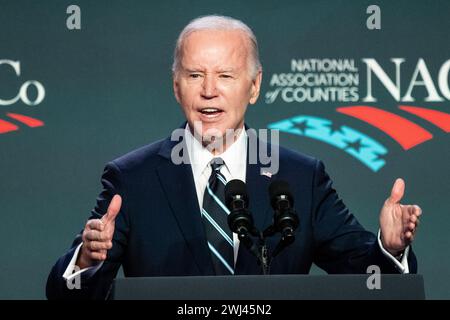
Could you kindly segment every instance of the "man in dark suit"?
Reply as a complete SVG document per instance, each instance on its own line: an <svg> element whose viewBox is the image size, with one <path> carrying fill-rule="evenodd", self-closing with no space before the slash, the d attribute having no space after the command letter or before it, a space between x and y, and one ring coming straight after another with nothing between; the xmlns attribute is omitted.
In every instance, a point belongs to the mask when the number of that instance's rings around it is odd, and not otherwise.
<svg viewBox="0 0 450 320"><path fill-rule="evenodd" d="M181 276L227 274L261 274L256 258L239 245L239 240L224 224L229 211L223 204L221 187L232 179L240 179L246 182L256 227L261 230L271 223L272 215L267 190L270 182L278 179L287 181L296 200L295 207L301 222L296 232L296 241L272 261L271 274L308 273L313 262L329 273L365 273L369 265L376 265L385 273L400 273L417 272L416 259L410 248L421 212L419 206L399 204L404 192L404 181L398 178L380 212L380 230L377 236L365 230L340 200L322 164L319 160L279 147L276 172L263 172L261 162L252 163L249 144L253 141L260 143L244 125L244 116L248 104L254 104L259 96L262 73L255 36L244 23L228 17L208 16L193 20L180 34L175 51L173 70L174 93L185 114L187 122L181 129L181 142L169 138L138 149L107 164L102 178L103 190L97 200L97 204L83 231L75 240L70 251L58 260L50 273L47 284L47 298L90 298L103 299L107 297L112 282L121 264L126 276L136 277L151 276ZM81 288L75 289L67 284L75 277L81 277ZM268 240L269 250L273 250L280 237Z"/></svg>

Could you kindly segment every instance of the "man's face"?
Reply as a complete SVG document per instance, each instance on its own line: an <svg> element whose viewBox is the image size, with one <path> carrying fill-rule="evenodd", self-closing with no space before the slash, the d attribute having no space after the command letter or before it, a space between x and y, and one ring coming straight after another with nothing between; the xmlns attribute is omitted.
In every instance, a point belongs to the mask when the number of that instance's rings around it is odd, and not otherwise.
<svg viewBox="0 0 450 320"><path fill-rule="evenodd" d="M201 135L205 145L210 138L206 132L218 131L220 137L224 137L227 129L242 129L244 122L244 117L248 103L254 104L258 98L261 81L261 71L253 80L250 72L249 59L250 50L248 41L242 31L232 30L204 30L194 32L185 38L182 48L182 56L179 69L174 76L174 92L177 100L182 107L191 130L195 128L197 134ZM193 124L200 121L202 125L201 131Z"/></svg>

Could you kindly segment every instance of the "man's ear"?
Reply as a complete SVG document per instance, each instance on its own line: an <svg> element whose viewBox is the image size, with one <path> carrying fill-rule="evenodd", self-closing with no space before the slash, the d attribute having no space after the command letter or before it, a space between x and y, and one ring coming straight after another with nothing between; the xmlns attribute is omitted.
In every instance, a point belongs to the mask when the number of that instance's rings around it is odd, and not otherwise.
<svg viewBox="0 0 450 320"><path fill-rule="evenodd" d="M252 81L251 92L251 94L249 102L251 104L255 104L259 96L260 92L260 88L262 80L262 71L258 71L257 75L256 76Z"/></svg>
<svg viewBox="0 0 450 320"><path fill-rule="evenodd" d="M179 88L178 78L176 73L173 73L173 87L174 95L178 103L180 103L180 99Z"/></svg>

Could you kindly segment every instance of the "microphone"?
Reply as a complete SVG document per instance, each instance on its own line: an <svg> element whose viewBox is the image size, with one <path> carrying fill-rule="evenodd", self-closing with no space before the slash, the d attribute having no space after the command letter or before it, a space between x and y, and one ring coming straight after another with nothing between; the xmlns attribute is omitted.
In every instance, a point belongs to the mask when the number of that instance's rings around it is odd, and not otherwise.
<svg viewBox="0 0 450 320"><path fill-rule="evenodd" d="M268 265L269 261L267 255L267 249L261 234L254 225L254 221L250 212L248 209L249 199L245 183L237 179L229 181L225 187L225 203L230 211L227 221L230 228L234 233L237 233L240 241L257 259L258 263L262 265L263 274L268 274L269 265ZM251 235L260 237L260 244L255 244L250 236Z"/></svg>
<svg viewBox="0 0 450 320"><path fill-rule="evenodd" d="M238 234L240 240L246 237L250 234L255 235L254 221L248 209L249 198L247 192L245 183L237 178L228 182L225 187L225 203L230 211L227 222L230 228L233 232Z"/></svg>
<svg viewBox="0 0 450 320"><path fill-rule="evenodd" d="M289 185L286 181L278 180L271 183L269 187L269 193L271 205L274 210L274 220L273 227L276 232L280 232L282 237L281 240L282 246L272 255L275 256L284 247L292 243L295 239L295 231L299 224L299 219L294 209L293 210L294 201Z"/></svg>

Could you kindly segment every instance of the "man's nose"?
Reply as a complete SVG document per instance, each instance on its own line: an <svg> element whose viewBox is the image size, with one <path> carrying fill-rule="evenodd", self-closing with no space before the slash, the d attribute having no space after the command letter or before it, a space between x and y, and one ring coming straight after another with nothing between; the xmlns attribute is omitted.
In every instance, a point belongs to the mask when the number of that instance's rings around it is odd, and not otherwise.
<svg viewBox="0 0 450 320"><path fill-rule="evenodd" d="M202 89L201 94L204 99L211 99L217 96L216 80L213 75L206 75L202 84Z"/></svg>

